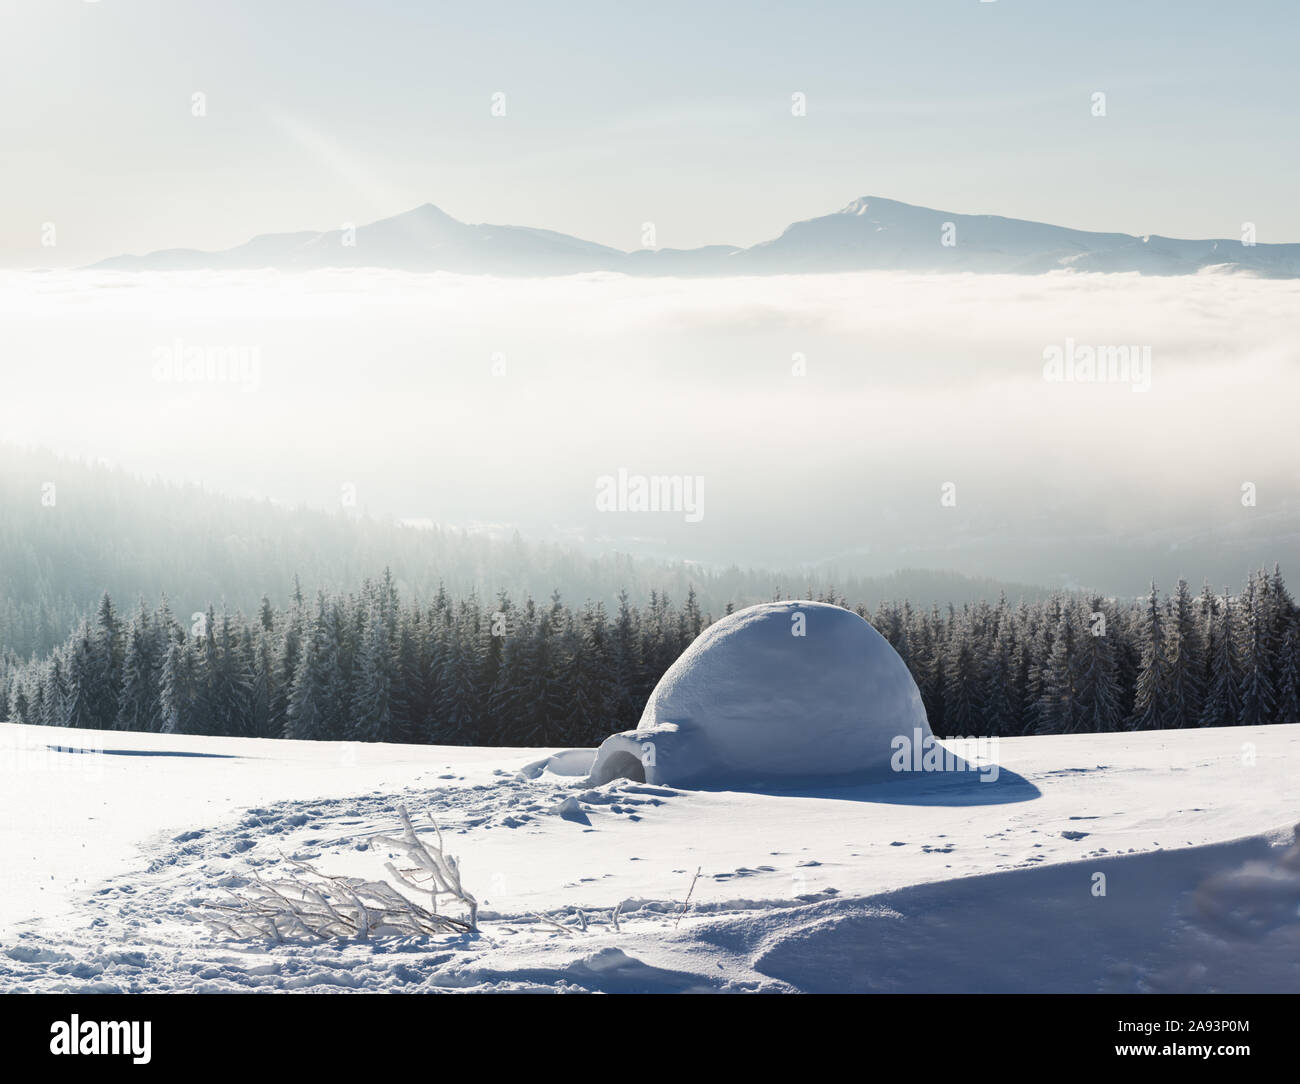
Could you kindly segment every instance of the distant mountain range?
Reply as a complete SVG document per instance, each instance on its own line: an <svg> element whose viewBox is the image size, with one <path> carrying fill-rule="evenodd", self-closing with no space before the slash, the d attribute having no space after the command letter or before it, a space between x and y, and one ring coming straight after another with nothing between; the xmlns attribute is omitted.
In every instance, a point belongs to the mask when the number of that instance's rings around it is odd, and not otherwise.
<svg viewBox="0 0 1300 1084"><path fill-rule="evenodd" d="M697 276L810 273L865 270L947 271L1032 274L1062 269L1170 275L1226 270L1273 278L1300 277L1300 243L1244 245L1240 239L1195 240L1084 231L999 216L957 214L875 197L862 197L835 213L792 224L777 238L746 248L718 245L686 250L652 249L626 252L553 231L519 226L463 223L431 204L354 229L261 235L238 247L216 253L174 248L142 256L122 255L97 263L95 268L132 271L272 268L286 271L355 267L521 276L549 276L600 271L647 275Z"/></svg>

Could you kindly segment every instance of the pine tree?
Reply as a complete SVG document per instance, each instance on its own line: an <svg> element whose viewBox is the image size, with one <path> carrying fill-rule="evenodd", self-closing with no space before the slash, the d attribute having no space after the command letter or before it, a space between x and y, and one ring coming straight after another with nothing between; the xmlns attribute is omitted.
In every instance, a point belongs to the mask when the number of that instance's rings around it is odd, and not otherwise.
<svg viewBox="0 0 1300 1084"><path fill-rule="evenodd" d="M267 633L273 632L275 627L275 615L269 597L263 593L261 600L259 610L259 619L262 630Z"/></svg>
<svg viewBox="0 0 1300 1084"><path fill-rule="evenodd" d="M903 659L905 663L909 661L910 653L908 646L908 628L901 610L895 605L882 602L874 616L867 614L864 606L859 614L877 630Z"/></svg>
<svg viewBox="0 0 1300 1084"><path fill-rule="evenodd" d="M1272 623L1266 599L1259 588L1259 582L1253 579L1248 585L1241 611L1241 683L1238 725L1253 726L1271 723L1276 700L1273 683L1274 653L1271 643Z"/></svg>
<svg viewBox="0 0 1300 1084"><path fill-rule="evenodd" d="M455 713L459 721L457 728L460 742L473 745L482 744L486 731L486 687L482 683L485 670L485 643L483 614L476 591L471 591L469 597L459 607L455 626L457 662L460 672L461 691Z"/></svg>
<svg viewBox="0 0 1300 1084"><path fill-rule="evenodd" d="M1276 689L1282 644L1291 620L1296 613L1296 607L1288 592L1282 577L1279 566L1275 563L1272 575L1266 575L1261 568L1258 579L1266 628L1265 635L1267 647L1274 666L1270 676Z"/></svg>
<svg viewBox="0 0 1300 1084"><path fill-rule="evenodd" d="M195 654L192 644L174 637L169 642L160 672L159 689L160 728L163 733L179 734L198 732L193 715L193 703L197 691Z"/></svg>
<svg viewBox="0 0 1300 1084"><path fill-rule="evenodd" d="M496 678L489 692L488 715L493 732L503 744L513 740L511 736L519 734L520 721L526 708L528 674L531 662L531 629L525 624L531 609L531 599L523 609L511 611L509 623L501 639L501 657Z"/></svg>
<svg viewBox="0 0 1300 1084"><path fill-rule="evenodd" d="M502 666L497 688L493 691L492 712L500 725L504 725L523 744L544 745L545 724L544 707L545 677L543 671L550 661L541 648L544 619L539 619L534 601L529 597L517 614L517 619L503 650Z"/></svg>
<svg viewBox="0 0 1300 1084"><path fill-rule="evenodd" d="M98 658L96 641L87 622L83 621L73 640L67 662L67 687L62 706L62 726L95 729L100 722L98 696L102 691L100 684L101 671Z"/></svg>
<svg viewBox="0 0 1300 1084"><path fill-rule="evenodd" d="M1027 706L1026 733L1039 733L1052 730L1059 721L1049 715L1052 703L1050 670L1055 636L1061 624L1063 606L1060 596L1054 594L1034 613L1027 632L1027 651L1029 662L1026 678L1026 698Z"/></svg>
<svg viewBox="0 0 1300 1084"><path fill-rule="evenodd" d="M565 744L580 746L596 745L619 727L612 716L617 689L616 676L605 611L602 603L588 603L583 612L574 655L571 710L566 725ZM690 622L688 618L686 631L689 636Z"/></svg>
<svg viewBox="0 0 1300 1084"><path fill-rule="evenodd" d="M1140 634L1141 666L1137 677L1134 706L1129 728L1136 730L1163 729L1168 723L1167 707L1169 703L1170 681L1169 652L1165 628L1165 618L1160 605L1160 598L1153 582L1145 604Z"/></svg>
<svg viewBox="0 0 1300 1084"><path fill-rule="evenodd" d="M1212 655L1209 682L1204 701L1199 725L1205 727L1220 727L1236 725L1239 718L1240 703L1239 690L1241 677L1238 653L1238 638L1232 603L1226 588L1214 626L1212 641Z"/></svg>
<svg viewBox="0 0 1300 1084"><path fill-rule="evenodd" d="M488 615L479 633L476 649L480 662L478 680L479 733L482 741L489 742L497 740L500 733L499 722L492 710L492 692L496 687L500 672L504 653L504 643L509 626L511 605L508 593L502 589L497 595L495 611Z"/></svg>
<svg viewBox="0 0 1300 1084"><path fill-rule="evenodd" d="M296 670L288 706L284 738L299 740L318 740L331 738L331 715L337 712L330 700L333 693L331 672L335 663L335 651L325 597L322 592L318 597L318 613L304 640L300 662Z"/></svg>
<svg viewBox="0 0 1300 1084"><path fill-rule="evenodd" d="M324 655L318 657L318 665L323 665L327 695L322 708L322 737L329 740L340 740L346 737L349 730L348 716L355 692L355 669L357 626L364 623L364 611L358 606L355 616L351 620L340 600L335 600L327 615Z"/></svg>
<svg viewBox="0 0 1300 1084"><path fill-rule="evenodd" d="M644 680L644 669L637 615L630 603L626 590L620 592L618 611L611 637L611 661L615 684L612 703L610 707L616 729L629 729L637 725L645 700L642 691Z"/></svg>
<svg viewBox="0 0 1300 1084"><path fill-rule="evenodd" d="M127 635L127 644L123 667L123 677L116 723L117 729L133 731L158 731L161 726L161 713L158 693L159 685L158 669L160 661L155 657L156 643L147 613L142 603Z"/></svg>
<svg viewBox="0 0 1300 1084"><path fill-rule="evenodd" d="M1055 734L1072 733L1077 729L1079 708L1077 682L1076 642L1078 635L1071 606L1062 604L1058 608L1057 624L1046 665L1041 668L1038 684L1039 692L1035 716L1035 731L1040 734Z"/></svg>
<svg viewBox="0 0 1300 1084"><path fill-rule="evenodd" d="M273 679L267 682L269 689L267 731L269 736L280 737L287 732L289 708L295 677L300 663L306 619L302 605L300 592L295 579L295 599L284 626L283 634L275 648Z"/></svg>
<svg viewBox="0 0 1300 1084"><path fill-rule="evenodd" d="M462 619L452 624L444 625L438 635L436 690L433 711L439 742L450 744L474 744L477 736L478 710L477 677L480 667L474 635Z"/></svg>
<svg viewBox="0 0 1300 1084"><path fill-rule="evenodd" d="M35 685L29 710L35 725L62 725L61 722L54 724L50 723L50 713L47 702L48 690L48 680L39 680ZM61 719L61 709L59 715Z"/></svg>
<svg viewBox="0 0 1300 1084"><path fill-rule="evenodd" d="M982 668L977 657L972 631L968 620L964 615L948 645L944 677L945 682L943 700L945 706L944 729L940 736L966 737L975 735L982 727Z"/></svg>
<svg viewBox="0 0 1300 1084"><path fill-rule="evenodd" d="M163 656L159 670L158 685L159 731L163 733L179 733L182 709L177 680L179 664L178 658L181 648L180 641L172 640L168 644Z"/></svg>
<svg viewBox="0 0 1300 1084"><path fill-rule="evenodd" d="M691 585L688 590L687 599L682 618L682 634L686 644L693 642L701 633L704 622L694 585Z"/></svg>
<svg viewBox="0 0 1300 1084"><path fill-rule="evenodd" d="M109 595L106 591L101 598L90 642L89 666L86 677L87 686L85 693L89 724L98 729L110 730L116 726L122 686L125 649L125 641L121 622Z"/></svg>
<svg viewBox="0 0 1300 1084"><path fill-rule="evenodd" d="M995 634L992 648L987 658L982 676L982 699L984 706L984 726L988 736L1006 736L1018 734L1021 723L1022 705L1017 701L1016 666L1016 644L1013 632L1005 623Z"/></svg>
<svg viewBox="0 0 1300 1084"><path fill-rule="evenodd" d="M219 624L209 607L203 644L203 733L245 736L251 734L251 695L253 675L248 668L249 659L242 649L229 613L224 610Z"/></svg>
<svg viewBox="0 0 1300 1084"><path fill-rule="evenodd" d="M395 659L390 645L387 612L380 603L375 603L371 609L358 661L358 674L351 712L351 736L360 741L391 742L398 739Z"/></svg>
<svg viewBox="0 0 1300 1084"><path fill-rule="evenodd" d="M533 627L532 658L526 678L527 700L525 705L523 727L530 736L529 744L548 746L558 744L559 733L565 712L565 699L562 682L569 660L563 648L562 638L563 630L555 627L558 614L557 601L553 596L551 610L539 617Z"/></svg>
<svg viewBox="0 0 1300 1084"><path fill-rule="evenodd" d="M1194 727L1199 719L1203 705L1205 664L1201 616L1185 579L1178 579L1168 637L1169 661L1167 699L1164 721L1167 727Z"/></svg>
<svg viewBox="0 0 1300 1084"><path fill-rule="evenodd" d="M1096 596L1091 603L1093 614L1101 613L1105 619L1105 625L1089 623L1088 629L1077 638L1077 647L1080 655L1076 691L1077 703L1076 730L1095 733L1121 730L1124 718L1122 697L1114 648L1114 620L1102 598Z"/></svg>
<svg viewBox="0 0 1300 1084"><path fill-rule="evenodd" d="M941 636L942 625L937 606L928 615L918 614L919 635L909 636L909 643L915 653L915 668L913 672L932 731L937 735L949 733L946 726L944 697L946 688L945 671L945 651Z"/></svg>
<svg viewBox="0 0 1300 1084"><path fill-rule="evenodd" d="M399 628L397 652L397 685L395 691L394 715L399 741L411 743L427 741L431 728L431 707L427 674L430 666L430 650L426 641L425 628L417 608L404 615Z"/></svg>
<svg viewBox="0 0 1300 1084"><path fill-rule="evenodd" d="M248 697L249 718L246 732L257 737L278 736L278 732L273 730L271 707L276 695L277 663L273 633L260 623L255 630L249 630L241 639L243 670L251 676Z"/></svg>
<svg viewBox="0 0 1300 1084"><path fill-rule="evenodd" d="M1300 723L1300 616L1293 612L1284 632L1279 655L1277 694L1276 722L1280 724L1291 724Z"/></svg>

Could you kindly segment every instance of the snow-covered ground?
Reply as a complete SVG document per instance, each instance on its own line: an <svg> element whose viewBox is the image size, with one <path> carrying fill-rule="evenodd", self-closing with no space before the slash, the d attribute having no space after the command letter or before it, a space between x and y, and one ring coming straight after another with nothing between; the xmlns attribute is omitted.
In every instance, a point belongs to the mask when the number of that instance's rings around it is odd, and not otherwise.
<svg viewBox="0 0 1300 1084"><path fill-rule="evenodd" d="M996 753L1000 776L919 774L869 785L751 793L687 790L620 779L592 789L579 776L519 771L546 751L315 743L75 731L0 724L0 991L463 990L1149 991L1300 990L1300 857L1285 858L1300 811L1300 727L1003 739ZM331 873L383 879L388 852L369 849L371 836L396 832L399 801L418 819L434 816L480 905L478 935L278 946L217 939L201 921L208 906L295 857Z"/></svg>

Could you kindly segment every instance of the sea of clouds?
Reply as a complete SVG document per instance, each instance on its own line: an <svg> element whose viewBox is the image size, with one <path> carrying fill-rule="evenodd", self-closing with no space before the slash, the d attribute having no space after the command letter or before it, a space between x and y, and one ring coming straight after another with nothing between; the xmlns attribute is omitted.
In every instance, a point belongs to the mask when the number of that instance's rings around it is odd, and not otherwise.
<svg viewBox="0 0 1300 1084"><path fill-rule="evenodd" d="M1179 277L1056 273L1033 277L888 273L686 279L589 275L544 279L505 279L377 271L174 273L0 272L1 367L0 438L118 462L141 473L200 480L221 490L330 505L346 481L369 512L435 521L513 523L530 532L614 543L625 537L657 539L667 551L714 560L816 560L839 552L918 553L918 563L941 563L944 549L1015 530L1060 546L1113 531L1193 530L1237 515L1241 483L1252 480L1274 514L1296 502L1299 283L1219 274ZM699 522L596 511L593 480L620 471L707 479L708 508ZM1121 350L1132 351L1133 368L1092 364ZM955 483L956 509L940 506L940 486ZM1070 358L1068 380L1049 361Z"/></svg>

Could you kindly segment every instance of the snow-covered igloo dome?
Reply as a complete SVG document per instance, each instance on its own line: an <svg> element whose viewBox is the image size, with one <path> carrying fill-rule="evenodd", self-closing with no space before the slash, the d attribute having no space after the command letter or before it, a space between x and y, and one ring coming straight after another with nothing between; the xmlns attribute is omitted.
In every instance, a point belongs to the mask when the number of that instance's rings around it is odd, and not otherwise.
<svg viewBox="0 0 1300 1084"><path fill-rule="evenodd" d="M930 732L920 693L903 660L880 634L857 614L837 606L808 601L785 601L758 605L734 613L708 627L664 674L647 702L637 729L610 736L598 749L589 778L597 785L623 776L671 786L890 774L891 743L898 737L929 739Z"/></svg>

